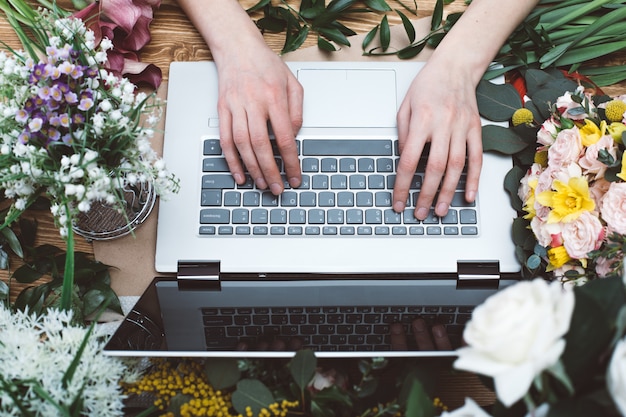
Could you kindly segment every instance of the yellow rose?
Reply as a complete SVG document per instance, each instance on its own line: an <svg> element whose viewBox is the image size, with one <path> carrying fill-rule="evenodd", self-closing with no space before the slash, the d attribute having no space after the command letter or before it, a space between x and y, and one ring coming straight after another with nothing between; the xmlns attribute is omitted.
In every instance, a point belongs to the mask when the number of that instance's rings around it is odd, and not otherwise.
<svg viewBox="0 0 626 417"><path fill-rule="evenodd" d="M607 132L613 137L614 141L618 143L622 143L622 136L623 132L626 132L626 126L622 123L618 122L614 122L610 124L609 124L607 128Z"/></svg>

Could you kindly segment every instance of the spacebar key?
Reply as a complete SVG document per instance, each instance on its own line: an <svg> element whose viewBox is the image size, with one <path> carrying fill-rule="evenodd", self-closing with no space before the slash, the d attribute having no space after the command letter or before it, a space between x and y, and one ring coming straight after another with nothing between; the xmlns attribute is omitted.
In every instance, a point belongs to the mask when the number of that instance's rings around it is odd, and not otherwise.
<svg viewBox="0 0 626 417"><path fill-rule="evenodd" d="M302 142L303 150L303 155L308 156L322 156L326 155L349 156L392 156L392 140L369 139L363 140L323 139L309 139Z"/></svg>

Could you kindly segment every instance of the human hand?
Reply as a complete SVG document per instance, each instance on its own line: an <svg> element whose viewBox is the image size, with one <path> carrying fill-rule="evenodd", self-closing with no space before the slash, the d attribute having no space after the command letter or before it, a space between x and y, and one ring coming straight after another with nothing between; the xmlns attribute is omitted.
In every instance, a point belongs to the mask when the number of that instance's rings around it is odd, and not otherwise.
<svg viewBox="0 0 626 417"><path fill-rule="evenodd" d="M431 351L435 350L448 351L453 350L452 345L444 325L442 324L434 324L430 330L425 320L421 318L416 318L410 325L417 349L421 351ZM401 351L405 351L409 350L407 336L403 324L399 323L395 323L390 326L390 340L392 350Z"/></svg>
<svg viewBox="0 0 626 417"><path fill-rule="evenodd" d="M238 40L240 50L224 56L215 62L218 70L219 90L218 111L220 122L220 143L231 173L238 184L246 182L245 169L260 189L269 188L273 194L278 195L284 190L284 181L277 166L269 137L268 126L269 121L285 168L286 178L291 187L298 187L302 181L295 137L302 124L302 112L303 90L296 78L281 59L262 42L257 42L256 36L248 41Z"/></svg>
<svg viewBox="0 0 626 417"><path fill-rule="evenodd" d="M429 61L413 81L398 112L397 119L400 156L393 196L393 207L396 212L402 212L409 196L409 187L426 143L430 141L430 150L425 175L415 207L415 217L420 220L425 220L434 202L436 216L446 216L466 161L466 154L468 163L465 190L465 197L468 202L474 201L476 195L482 162L481 122L477 107L475 93L475 84L469 73L465 74L462 69L454 71L439 63Z"/></svg>

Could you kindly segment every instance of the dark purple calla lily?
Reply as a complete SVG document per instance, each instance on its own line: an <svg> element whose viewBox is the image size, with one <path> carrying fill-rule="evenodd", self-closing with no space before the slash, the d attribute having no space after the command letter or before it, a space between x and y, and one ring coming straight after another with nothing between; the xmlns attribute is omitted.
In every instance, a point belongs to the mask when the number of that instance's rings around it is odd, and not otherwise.
<svg viewBox="0 0 626 417"><path fill-rule="evenodd" d="M107 69L119 75L124 76L136 84L146 84L156 89L160 85L162 78L161 70L157 66L139 62L138 51L146 45L151 39L149 26L153 18L153 8L160 7L160 0L100 0L75 13L75 17L83 20L88 27L94 31L97 43L105 37L111 40L114 46L107 54L108 60Z"/></svg>

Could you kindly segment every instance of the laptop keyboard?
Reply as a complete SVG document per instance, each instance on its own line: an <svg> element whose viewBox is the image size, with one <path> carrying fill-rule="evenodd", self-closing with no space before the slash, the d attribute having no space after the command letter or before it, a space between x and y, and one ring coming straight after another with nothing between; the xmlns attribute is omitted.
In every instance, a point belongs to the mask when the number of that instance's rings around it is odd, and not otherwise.
<svg viewBox="0 0 626 417"><path fill-rule="evenodd" d="M297 338L304 348L316 351L391 351L390 338L390 325L394 323L402 323L408 336L409 343L413 343L410 323L418 317L423 318L429 326L436 323L443 324L454 349L461 346L464 325L469 321L473 307L469 306L355 306L301 307L262 307L202 308L207 350L232 350L244 342L252 351L260 340L270 341L279 338L289 344L290 339ZM413 344L410 349L417 349Z"/></svg>
<svg viewBox="0 0 626 417"><path fill-rule="evenodd" d="M279 197L268 191L258 190L249 176L243 185L236 184L230 173L217 138L206 138L203 145L202 186L200 199L199 234L221 236L246 235L275 236L316 236L323 235L346 236L439 236L443 237L478 236L479 228L475 204L466 202L464 198L465 174L462 175L448 213L445 217L435 216L433 209L424 221L417 220L413 214L423 179L427 159L423 157L413 178L405 211L399 214L392 210L392 194L398 157L397 141L389 139L372 139L356 140L302 139L297 141L302 170L302 184L297 190L289 186L277 148L274 146L276 162L282 174L285 190Z"/></svg>

